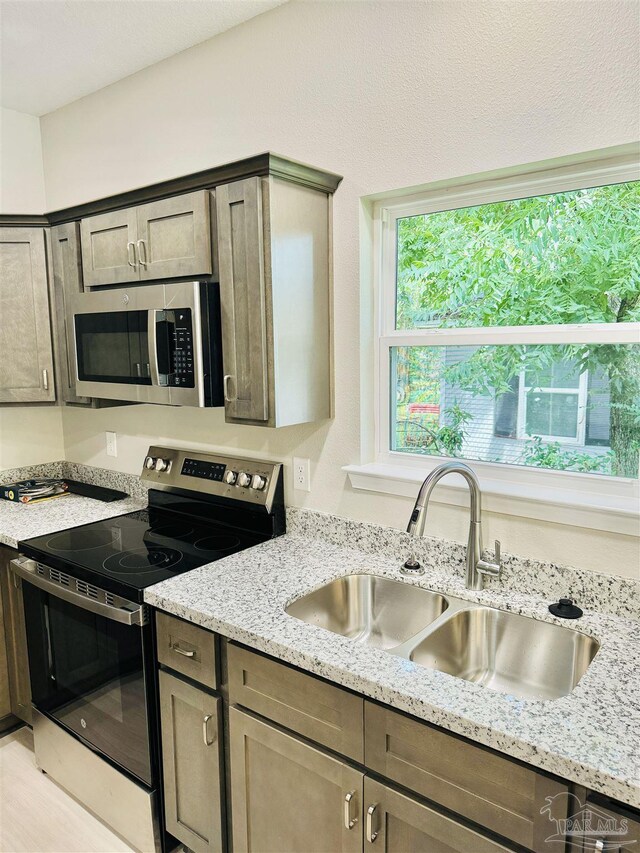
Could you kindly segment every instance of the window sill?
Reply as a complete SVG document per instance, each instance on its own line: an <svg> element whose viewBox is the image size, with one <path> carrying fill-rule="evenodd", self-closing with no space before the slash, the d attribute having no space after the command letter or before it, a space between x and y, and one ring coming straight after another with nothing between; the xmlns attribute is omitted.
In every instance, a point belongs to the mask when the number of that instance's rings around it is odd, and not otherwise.
<svg viewBox="0 0 640 853"><path fill-rule="evenodd" d="M610 484L602 484L599 491L599 477L592 475L560 475L556 472L518 471L519 478L499 479L491 476L493 466L472 464L482 488L483 508L490 512L640 537L640 504L637 480L617 480L613 489ZM421 460L414 465L400 464L395 461L343 466L342 470L346 472L354 489L414 498L423 480L442 460ZM457 506L468 506L468 490L461 477L452 476L438 484L431 499L437 502ZM541 482L546 475L548 482Z"/></svg>

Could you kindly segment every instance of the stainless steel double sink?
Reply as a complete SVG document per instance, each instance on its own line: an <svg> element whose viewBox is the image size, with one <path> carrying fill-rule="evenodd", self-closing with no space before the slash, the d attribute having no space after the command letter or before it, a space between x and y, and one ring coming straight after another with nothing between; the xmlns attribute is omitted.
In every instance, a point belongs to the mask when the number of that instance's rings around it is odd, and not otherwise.
<svg viewBox="0 0 640 853"><path fill-rule="evenodd" d="M288 615L349 638L356 642L384 650L414 662L522 699L554 699L571 693L587 669L599 648L599 643L592 637L570 628L507 612L376 575L352 574L333 581L290 603L286 608Z"/></svg>

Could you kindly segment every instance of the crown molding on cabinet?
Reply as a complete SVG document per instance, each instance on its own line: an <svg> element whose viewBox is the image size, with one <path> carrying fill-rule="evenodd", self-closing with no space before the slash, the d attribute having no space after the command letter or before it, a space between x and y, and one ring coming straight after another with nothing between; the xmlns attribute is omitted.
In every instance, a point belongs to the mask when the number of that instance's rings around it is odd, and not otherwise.
<svg viewBox="0 0 640 853"><path fill-rule="evenodd" d="M43 227L65 223L100 213L134 206L201 189L212 189L217 185L251 177L272 176L328 193L334 193L343 178L339 175L288 159L270 152L266 152L255 156L143 187L51 212L43 216L0 214L0 225L6 226Z"/></svg>
<svg viewBox="0 0 640 853"><path fill-rule="evenodd" d="M15 214L0 214L0 227L47 227L49 224L49 218L45 215Z"/></svg>

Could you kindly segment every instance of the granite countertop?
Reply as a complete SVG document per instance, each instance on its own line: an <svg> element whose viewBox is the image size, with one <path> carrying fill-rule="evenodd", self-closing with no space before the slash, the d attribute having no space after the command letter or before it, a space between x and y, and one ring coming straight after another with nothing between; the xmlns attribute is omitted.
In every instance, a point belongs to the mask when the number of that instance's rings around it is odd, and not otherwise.
<svg viewBox="0 0 640 853"><path fill-rule="evenodd" d="M11 482L32 477L69 477L83 482L106 486L135 494L122 500L103 502L92 498L71 494L29 504L22 504L0 499L0 543L16 549L19 541L131 512L145 507L148 503L139 487L139 478L131 476L63 462L56 462L0 472L0 482Z"/></svg>
<svg viewBox="0 0 640 853"><path fill-rule="evenodd" d="M338 577L356 572L377 574L566 626L547 611L553 596L530 592L545 585L545 578L529 567L518 587L517 558L506 558L504 574L510 583L490 584L480 593L464 589L459 546L425 542L420 558L428 568L424 577L409 580L399 575L398 540L385 542L383 534L373 532L363 537L352 523L344 524L340 535L319 523L300 524L301 511L296 511L298 522L288 514L289 534L146 589L146 602L318 675L562 777L636 807L640 806L640 627L635 612L639 594L634 581L616 587L617 579L598 575L573 581L583 590L584 617L570 626L596 637L602 646L572 694L555 700L522 700L418 665L378 649L368 647L288 616L284 609L289 602ZM627 596L616 614L611 589ZM564 590L572 592L570 573L561 580ZM585 609L601 600L604 607ZM344 544L358 541L359 547Z"/></svg>

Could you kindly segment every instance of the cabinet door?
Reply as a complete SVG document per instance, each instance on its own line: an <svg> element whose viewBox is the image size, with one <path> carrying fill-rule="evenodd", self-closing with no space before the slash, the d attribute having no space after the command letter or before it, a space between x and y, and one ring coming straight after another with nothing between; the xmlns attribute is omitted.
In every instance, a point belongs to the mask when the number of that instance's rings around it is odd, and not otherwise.
<svg viewBox="0 0 640 853"><path fill-rule="evenodd" d="M228 420L268 421L268 370L265 259L265 245L261 178L251 178L218 187L216 191L218 242L218 256L220 279L224 372L225 376L225 410Z"/></svg>
<svg viewBox="0 0 640 853"><path fill-rule="evenodd" d="M200 191L141 205L137 210L137 255L140 268L140 278L145 280L187 276L210 275L213 269L212 258L210 197L209 191Z"/></svg>
<svg viewBox="0 0 640 853"><path fill-rule="evenodd" d="M223 850L221 782L220 707L221 700L161 670L159 676L166 829L195 853L212 853Z"/></svg>
<svg viewBox="0 0 640 853"><path fill-rule="evenodd" d="M11 701L11 712L27 723L31 724L32 711L31 704L31 692L24 606L21 579L9 571L10 560L18 556L18 552L3 548L0 557L0 574L2 601L4 616L6 644L6 655L8 670L8 683Z"/></svg>
<svg viewBox="0 0 640 853"><path fill-rule="evenodd" d="M510 850L448 817L366 776L364 783L364 822L365 851L384 853L461 853L497 853Z"/></svg>
<svg viewBox="0 0 640 853"><path fill-rule="evenodd" d="M365 762L367 767L406 788L530 850L541 852L548 849L549 820L542 810L547 798L559 795L557 809L567 808L567 784L524 765L389 708L365 701Z"/></svg>
<svg viewBox="0 0 640 853"><path fill-rule="evenodd" d="M128 208L90 217L81 220L82 259L84 286L89 287L136 281L140 278L138 259L136 254L137 222L136 208Z"/></svg>
<svg viewBox="0 0 640 853"><path fill-rule="evenodd" d="M329 755L231 706L229 711L230 730L232 811L234 853L321 853L362 852L362 820L361 815L363 774Z"/></svg>
<svg viewBox="0 0 640 853"><path fill-rule="evenodd" d="M55 391L44 228L0 228L0 314L2 318L0 325L0 403L55 402Z"/></svg>
<svg viewBox="0 0 640 853"><path fill-rule="evenodd" d="M636 819L636 814L623 806L616 805L615 810L604 807L597 801L588 800L585 805L574 816L575 827L579 830L581 826L588 825L591 830L583 834L583 842L582 853L599 853L604 850L608 853L637 853L640 842L640 820ZM569 838L573 843L570 848L573 852L578 850L580 835Z"/></svg>
<svg viewBox="0 0 640 853"><path fill-rule="evenodd" d="M92 399L75 394L75 361L72 330L70 326L69 305L70 298L83 290L80 245L80 227L78 222L71 222L53 227L50 231L50 238L53 273L53 284L56 324L56 362L59 397L66 403L79 403L90 404Z"/></svg>

